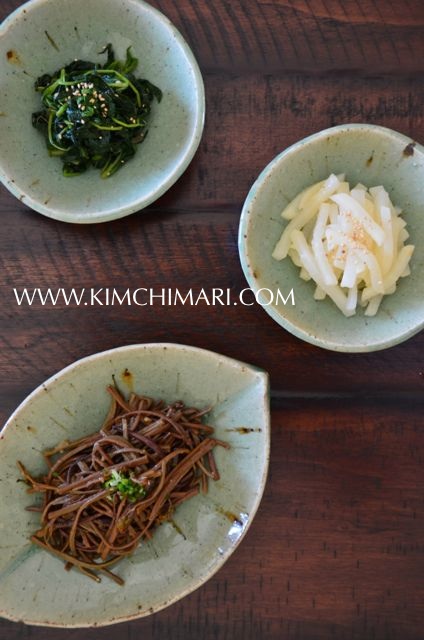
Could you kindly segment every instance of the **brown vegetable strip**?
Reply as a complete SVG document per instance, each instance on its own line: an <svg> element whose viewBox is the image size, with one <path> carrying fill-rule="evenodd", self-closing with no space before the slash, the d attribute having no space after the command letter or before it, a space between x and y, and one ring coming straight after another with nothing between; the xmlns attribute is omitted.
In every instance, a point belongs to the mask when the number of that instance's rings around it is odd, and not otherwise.
<svg viewBox="0 0 424 640"><path fill-rule="evenodd" d="M75 566L85 575L98 582L100 572L123 585L123 580L108 569L125 556L131 554L142 540L150 538L152 530L161 522L170 519L176 506L185 500L207 489L208 479L220 479L213 454L215 445L229 447L226 443L212 438L213 428L201 422L208 409L189 408L179 401L167 406L163 402L132 394L126 401L115 387L108 387L112 400L108 414L99 432L72 442L65 442L44 453L50 470L40 479L31 476L22 463L17 463L26 482L30 485L29 492L43 493L43 505L30 508L41 512L41 528L30 540L63 559L67 570Z"/></svg>

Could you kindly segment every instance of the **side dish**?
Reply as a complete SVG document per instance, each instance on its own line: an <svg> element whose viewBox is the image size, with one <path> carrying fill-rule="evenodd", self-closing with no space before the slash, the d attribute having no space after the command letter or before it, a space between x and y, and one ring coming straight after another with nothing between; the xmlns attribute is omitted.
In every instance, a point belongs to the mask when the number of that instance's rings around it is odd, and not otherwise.
<svg viewBox="0 0 424 640"><path fill-rule="evenodd" d="M104 423L98 432L73 442L62 443L43 454L50 469L42 478L34 478L19 461L19 467L31 493L42 493L44 502L29 509L40 512L41 528L31 538L32 542L63 559L66 569L76 568L89 577L99 582L99 574L106 575L122 585L124 581L109 569L122 558L132 553L141 541L151 537L153 529L161 522L170 519L176 506L202 491L207 492L208 479L219 480L219 474L212 454L216 444L228 448L228 444L212 437L213 428L203 423L202 418L209 411L186 407L181 401L169 405L132 393L127 401L114 387L107 387L113 401Z"/></svg>
<svg viewBox="0 0 424 640"><path fill-rule="evenodd" d="M145 79L136 78L133 73L139 63L128 48L125 61L116 61L112 45L108 44L102 53L107 53L107 62L103 65L77 59L52 75L44 74L36 80L35 89L41 93L42 110L32 114L32 125L45 135L49 155L60 157L63 163L63 174L68 177L82 174L91 166L100 170L102 178L108 178L135 155L137 145L143 141L147 133L147 121L154 98L161 101L162 91Z"/></svg>
<svg viewBox="0 0 424 640"><path fill-rule="evenodd" d="M343 174L338 176L331 174L327 180L314 184L300 193L282 212L282 217L289 221L272 255L278 261L289 256L295 265L300 267L300 277L305 280L313 280L316 286L314 298L322 301L327 295L347 317L354 315L358 305L365 307L365 315L372 316L376 314L384 295L395 293L399 278L410 275L409 262L414 250L414 245L404 245L409 236L399 208L393 205L386 190L381 185L368 189L360 183L351 189Z"/></svg>

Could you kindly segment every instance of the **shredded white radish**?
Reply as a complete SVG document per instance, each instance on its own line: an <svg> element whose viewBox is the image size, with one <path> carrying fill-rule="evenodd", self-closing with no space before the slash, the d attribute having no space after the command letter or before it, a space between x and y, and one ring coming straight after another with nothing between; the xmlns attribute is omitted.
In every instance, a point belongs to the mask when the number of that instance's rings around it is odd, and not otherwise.
<svg viewBox="0 0 424 640"><path fill-rule="evenodd" d="M359 305L365 307L365 315L372 316L376 314L384 296L395 292L399 278L407 277L411 273L409 263L415 246L404 244L409 237L405 222L401 217L402 210L393 205L386 190L381 185L368 190L363 184L357 184L351 189L343 174L337 176L332 173L327 180L314 184L303 191L287 205L281 215L289 221L272 254L275 259L281 260L288 256L300 270L300 277L305 280L313 280L316 285L314 295L315 300L322 300L329 296L346 317L354 315Z"/></svg>

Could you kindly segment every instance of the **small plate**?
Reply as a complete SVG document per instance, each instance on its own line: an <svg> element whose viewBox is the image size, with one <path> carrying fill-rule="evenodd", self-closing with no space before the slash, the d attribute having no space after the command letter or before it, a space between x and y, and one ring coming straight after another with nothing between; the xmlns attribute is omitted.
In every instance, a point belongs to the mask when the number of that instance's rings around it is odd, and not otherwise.
<svg viewBox="0 0 424 640"><path fill-rule="evenodd" d="M45 382L26 399L9 419L0 437L0 514L2 549L0 557L0 616L36 625L67 627L101 626L148 615L173 603L203 584L220 568L238 545L252 521L260 502L266 481L270 441L268 377L266 373L245 364L205 350L174 344L144 344L124 347L93 355L76 362ZM29 542L29 536L38 529L39 515L25 510L34 500L22 482L16 464L18 459L36 476L46 469L40 452L66 439L75 439L97 431L108 411L109 395L105 390L113 375L123 392L133 391L169 401L181 400L196 407L213 406L207 422L215 427L215 436L230 443L230 449L216 448L215 457L222 479L209 483L209 491L186 502L175 510L174 525L164 522L154 533L152 540L141 544L133 555L116 564L116 571L126 582L122 588L106 578L98 585L76 571L66 572L62 561Z"/></svg>
<svg viewBox="0 0 424 640"><path fill-rule="evenodd" d="M165 16L142 0L32 0L20 7L4 21L0 29L0 179L13 194L28 206L49 217L68 222L85 223L102 222L119 218L143 209L165 193L186 170L198 147L204 127L205 102L203 81L195 58L181 35ZM125 58L126 49L131 45L133 55L140 60L135 75L149 80L163 91L162 103L153 102L148 134L145 141L138 146L136 156L110 178L102 181L98 170L91 169L81 176L70 178L63 177L61 159L48 157L43 136L31 126L31 113L40 110L40 97L34 90L34 82L41 74L53 72L77 57L92 61L105 61L105 55L98 55L108 42L112 44L119 59Z"/></svg>
<svg viewBox="0 0 424 640"><path fill-rule="evenodd" d="M239 230L239 250L242 267L249 284L266 311L276 322L299 338L329 350L348 352L367 352L388 348L405 340L424 328L424 148L402 134L379 126L363 124L346 124L318 132L286 149L265 168L252 187L244 204ZM279 262L271 257L286 223L281 217L281 212L292 199L305 188L328 177L332 173L344 173L352 186L360 182L368 187L384 185L394 204L402 207L410 236L409 242L416 247L410 263L411 275L401 280L395 293L384 297L376 317L366 317L360 308L355 316L346 318L328 298L322 301L314 300L314 283L301 280L299 270L289 258ZM293 290L294 306L290 296ZM278 290L281 295L277 302Z"/></svg>

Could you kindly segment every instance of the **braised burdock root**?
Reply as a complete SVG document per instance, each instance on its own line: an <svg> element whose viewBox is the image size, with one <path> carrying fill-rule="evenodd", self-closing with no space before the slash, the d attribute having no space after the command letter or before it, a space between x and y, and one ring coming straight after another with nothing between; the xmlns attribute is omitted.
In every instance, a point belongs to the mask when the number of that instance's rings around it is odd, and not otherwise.
<svg viewBox="0 0 424 640"><path fill-rule="evenodd" d="M44 454L49 470L42 478L33 478L21 462L17 463L29 487L29 493L43 493L43 504L29 509L41 512L41 528L30 538L33 542L63 559L67 570L76 567L86 575L99 582L99 572L106 575L123 585L123 580L109 569L123 557L131 554L142 540L151 537L153 529L161 522L170 518L177 505L202 491L207 492L208 479L219 480L219 475L213 455L214 446L219 445L228 448L228 444L212 437L213 429L201 421L209 409L201 410L187 407L181 402L169 404L132 393L127 401L114 386L107 388L112 397L112 403L107 417L99 432L75 441L62 443Z"/></svg>

